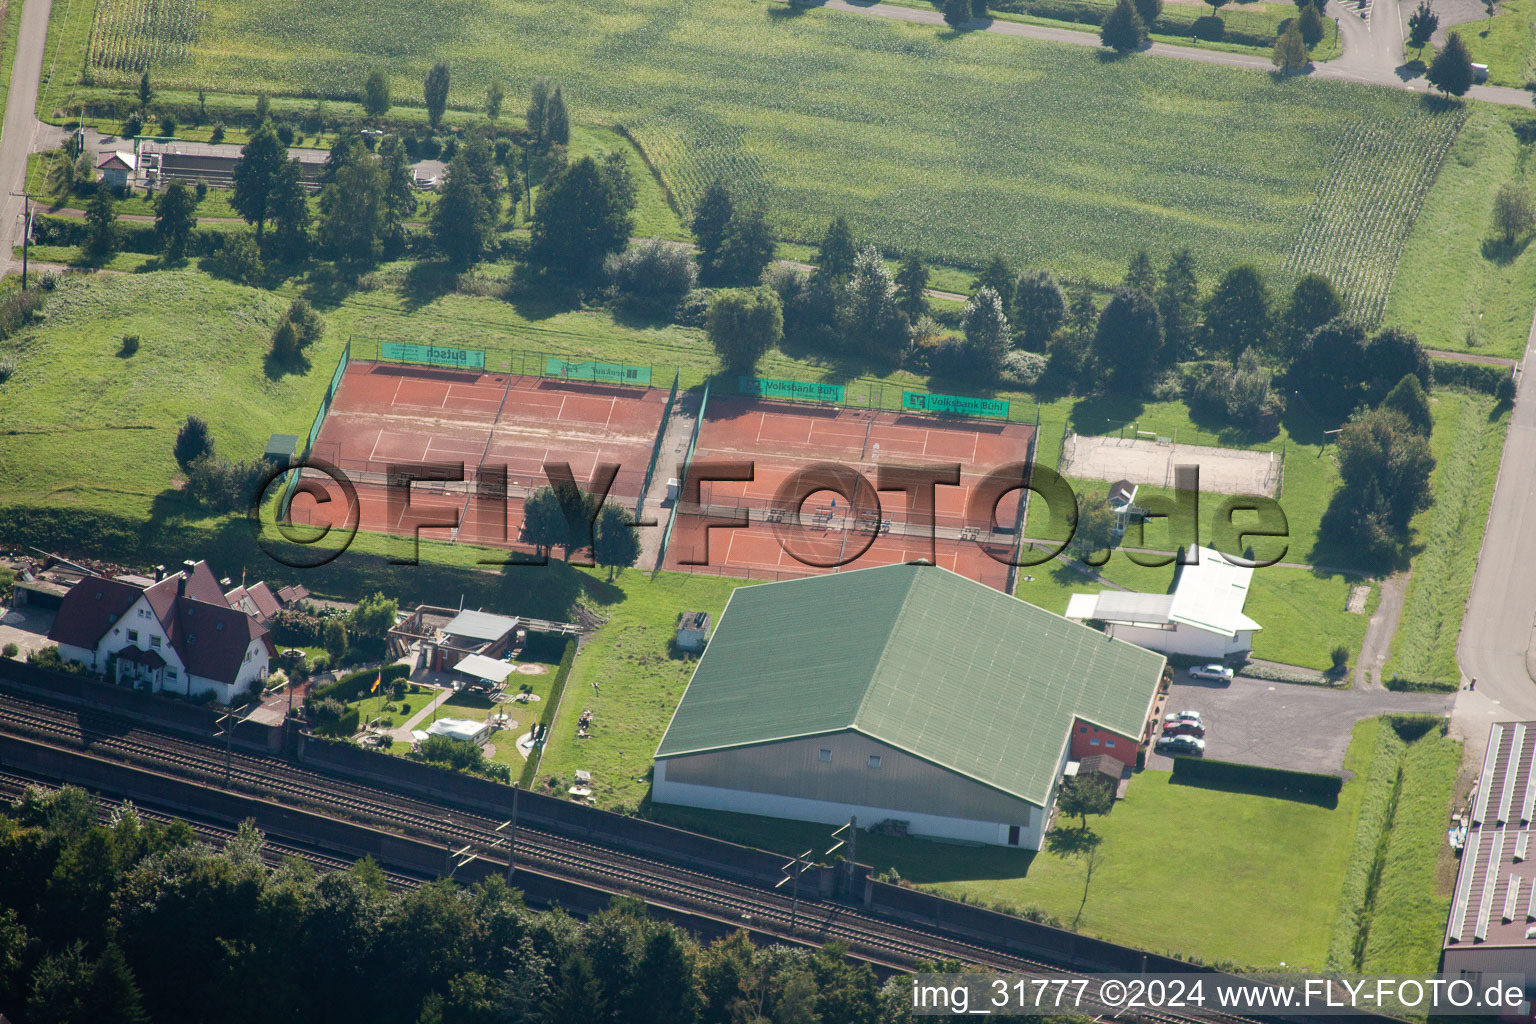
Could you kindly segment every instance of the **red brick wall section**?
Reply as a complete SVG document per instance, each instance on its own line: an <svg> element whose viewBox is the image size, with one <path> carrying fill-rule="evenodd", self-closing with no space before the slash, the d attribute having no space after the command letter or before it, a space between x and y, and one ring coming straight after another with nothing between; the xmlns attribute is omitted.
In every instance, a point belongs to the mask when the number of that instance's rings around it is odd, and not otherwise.
<svg viewBox="0 0 1536 1024"><path fill-rule="evenodd" d="M1105 754L1130 765L1135 766L1138 744L1134 739L1081 721L1074 721L1069 756L1070 760L1077 761L1096 754Z"/></svg>

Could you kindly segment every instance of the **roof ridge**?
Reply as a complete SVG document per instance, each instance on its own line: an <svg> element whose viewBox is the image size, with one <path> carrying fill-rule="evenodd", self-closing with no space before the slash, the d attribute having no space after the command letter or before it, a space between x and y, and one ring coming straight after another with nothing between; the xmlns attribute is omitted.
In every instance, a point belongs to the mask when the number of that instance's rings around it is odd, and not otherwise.
<svg viewBox="0 0 1536 1024"><path fill-rule="evenodd" d="M892 618L891 625L856 708L848 728L857 728L872 690L875 682L880 676L894 639L898 635L908 612L910 602L923 566L915 566L913 571L909 573L908 581L896 615Z"/></svg>

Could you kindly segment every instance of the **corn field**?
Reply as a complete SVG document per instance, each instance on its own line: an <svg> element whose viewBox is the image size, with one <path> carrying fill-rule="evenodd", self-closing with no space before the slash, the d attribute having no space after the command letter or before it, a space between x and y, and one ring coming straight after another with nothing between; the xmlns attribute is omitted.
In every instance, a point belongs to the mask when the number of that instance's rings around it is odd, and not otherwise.
<svg viewBox="0 0 1536 1024"><path fill-rule="evenodd" d="M1350 312L1372 326L1380 322L1402 252L1418 212L1447 151L1467 116L1463 106L1435 114L1413 111L1391 122L1363 125L1345 140L1331 172L1321 184L1299 235L1285 258L1284 269L1297 275L1315 272L1330 278L1345 297Z"/></svg>
<svg viewBox="0 0 1536 1024"><path fill-rule="evenodd" d="M724 182L738 201L751 205L766 199L766 175L762 164L747 145L745 132L697 111L678 111L672 110L647 117L629 129L635 141L662 172L665 183L685 217L691 216L694 206L711 183L717 180Z"/></svg>
<svg viewBox="0 0 1536 1024"><path fill-rule="evenodd" d="M101 73L110 82L115 71L125 77L138 75L154 66L182 64L187 60L206 14L199 0L99 0L87 46L87 65L89 70Z"/></svg>

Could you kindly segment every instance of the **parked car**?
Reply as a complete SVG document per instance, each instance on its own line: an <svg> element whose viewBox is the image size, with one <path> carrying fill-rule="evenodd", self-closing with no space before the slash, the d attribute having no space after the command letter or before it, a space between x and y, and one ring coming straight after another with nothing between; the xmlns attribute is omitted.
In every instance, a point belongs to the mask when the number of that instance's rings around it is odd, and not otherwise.
<svg viewBox="0 0 1536 1024"><path fill-rule="evenodd" d="M1202 737L1206 734L1202 722L1181 719L1176 721L1165 723L1161 734L1165 737L1170 737L1183 735L1197 737Z"/></svg>
<svg viewBox="0 0 1536 1024"><path fill-rule="evenodd" d="M1232 669L1219 663L1214 663L1190 668L1189 675L1193 678L1224 682L1230 682L1233 678L1234 674Z"/></svg>
<svg viewBox="0 0 1536 1024"><path fill-rule="evenodd" d="M1200 738L1182 735L1170 736L1165 735L1158 742L1156 748L1157 752L1170 755L1202 756L1205 746L1205 741Z"/></svg>
<svg viewBox="0 0 1536 1024"><path fill-rule="evenodd" d="M1165 725L1182 721L1189 722L1199 725L1203 725L1203 720L1201 714L1197 711L1186 710L1169 714L1165 716Z"/></svg>

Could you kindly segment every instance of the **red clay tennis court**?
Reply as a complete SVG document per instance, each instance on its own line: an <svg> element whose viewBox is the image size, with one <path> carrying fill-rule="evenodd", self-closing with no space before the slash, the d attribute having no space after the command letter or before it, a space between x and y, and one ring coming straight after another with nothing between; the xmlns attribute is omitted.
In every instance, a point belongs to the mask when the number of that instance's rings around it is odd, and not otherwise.
<svg viewBox="0 0 1536 1024"><path fill-rule="evenodd" d="M332 462L358 486L360 529L409 535L419 525L463 518L460 528L438 527L422 531L422 537L515 547L522 520L522 496L547 483L546 464L568 463L576 481L586 487L600 463L620 466L609 495L630 507L638 501L667 403L667 390L451 369L354 361L349 364L314 445L313 456ZM386 495L391 467L426 462L463 463L464 481L418 481L411 486L410 509L390 508ZM291 503L290 518L297 523L334 521L329 512L317 512L315 499L300 492ZM477 482L504 466L508 496L504 504L476 493Z"/></svg>
<svg viewBox="0 0 1536 1024"><path fill-rule="evenodd" d="M1012 538L998 535L1016 527L1018 491L997 505L994 519L968 517L966 511L974 486L991 470L1028 460L1033 427L1021 423L950 419L910 414L726 397L710 400L693 461L751 462L752 481L705 481L700 483L699 511L680 509L666 554L665 568L767 578L785 578L829 571L833 562L851 569L923 558L1003 590L1008 566L987 553L984 546L1006 558ZM905 494L881 491L876 515L863 502L856 512L845 497L829 491L812 493L802 507L801 526L784 525L785 502L776 495L787 479L817 461L856 468L873 486L880 466L960 464L961 484L935 488L935 529L909 521ZM750 527L710 530L706 554L704 528L711 517L746 508Z"/></svg>

